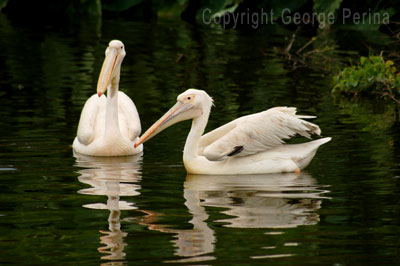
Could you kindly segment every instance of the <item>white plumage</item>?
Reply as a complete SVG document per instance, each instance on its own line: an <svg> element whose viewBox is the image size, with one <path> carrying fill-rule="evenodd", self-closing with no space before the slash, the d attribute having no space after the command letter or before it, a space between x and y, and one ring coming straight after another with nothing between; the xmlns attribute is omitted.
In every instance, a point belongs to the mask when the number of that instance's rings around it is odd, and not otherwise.
<svg viewBox="0 0 400 266"><path fill-rule="evenodd" d="M98 93L90 97L86 102L82 111L79 123L76 137L73 144L73 148L76 152L87 155L96 156L121 156L137 154L141 152L143 148L142 146L135 149L133 145L140 135L141 129L139 116L135 105L131 99L124 93L119 91L120 68L125 52L122 42L115 40L110 42L109 46L106 51L106 57L99 78L97 89ZM108 89L107 98L103 93Z"/></svg>
<svg viewBox="0 0 400 266"><path fill-rule="evenodd" d="M290 107L276 107L265 111L241 117L208 133L201 137L199 145L200 147L200 154L202 154L209 160L223 160L227 159L228 155L235 151L235 147L244 147L236 156L246 156L271 149L279 145L284 143L283 139L288 139L298 134L305 137L310 138L310 134L315 134L319 135L321 131L318 126L301 119L304 118L315 118L311 116L300 116L296 115L296 108Z"/></svg>
<svg viewBox="0 0 400 266"><path fill-rule="evenodd" d="M186 141L183 157L185 168L189 173L200 174L254 174L288 172L297 172L306 167L314 156L319 146L331 140L331 138L324 138L301 144L284 144L284 140L297 134L309 138L311 134L320 135L321 131L318 126L302 119L315 117L309 116L296 115L296 109L292 107L277 107L258 113L241 117L202 136L208 120L213 101L206 91L190 89L178 96L176 105L172 108L142 135L135 145L139 145L173 124L183 120L192 119L192 126Z"/></svg>

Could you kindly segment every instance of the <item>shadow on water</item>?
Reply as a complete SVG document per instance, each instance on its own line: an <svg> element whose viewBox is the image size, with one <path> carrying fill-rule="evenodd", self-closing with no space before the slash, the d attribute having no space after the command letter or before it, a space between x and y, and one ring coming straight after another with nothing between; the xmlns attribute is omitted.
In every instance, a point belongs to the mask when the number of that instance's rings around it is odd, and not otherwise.
<svg viewBox="0 0 400 266"><path fill-rule="evenodd" d="M97 249L102 255L100 259L113 262L109 265L122 265L126 256L124 249L127 244L124 240L129 234L123 231L122 232L120 219L121 211L138 209L134 206L134 202L121 200L120 197L134 197L140 195L139 191L141 187L139 183L141 179L141 155L122 157L92 157L74 153L76 160L76 166L84 168L76 172L81 175L78 178L79 181L92 187L81 189L77 192L84 195L103 196L107 197L106 203L100 203L84 204L82 207L90 209L105 210L109 210L108 225L109 231L101 230L100 243L105 246L101 246Z"/></svg>

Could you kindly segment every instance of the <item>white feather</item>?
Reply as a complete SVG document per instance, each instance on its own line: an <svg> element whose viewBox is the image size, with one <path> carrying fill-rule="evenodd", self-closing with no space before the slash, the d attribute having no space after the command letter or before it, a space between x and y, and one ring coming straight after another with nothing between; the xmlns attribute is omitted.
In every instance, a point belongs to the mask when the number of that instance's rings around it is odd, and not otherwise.
<svg viewBox="0 0 400 266"><path fill-rule="evenodd" d="M125 93L118 91L118 121L120 134L112 136L105 137L106 125L106 120L107 98L103 95L100 97L96 94L90 97L85 104L81 114L76 137L73 146L74 150L78 153L95 156L120 156L136 154L142 152L142 147L135 149L133 145L140 134L141 128L139 116L136 107L131 99Z"/></svg>
<svg viewBox="0 0 400 266"><path fill-rule="evenodd" d="M215 161L227 159L228 155L234 151L236 147L243 147L243 150L234 156L246 156L271 149L283 143L285 139L291 138L297 134L309 138L311 134L321 135L320 128L316 125L300 118L314 118L311 116L302 116L296 115L296 108L290 107L276 107L262 112L241 117L203 136L200 141L199 153L204 156L209 160Z"/></svg>
<svg viewBox="0 0 400 266"><path fill-rule="evenodd" d="M132 100L124 93L119 91L120 70L122 61L126 54L123 43L117 40L112 40L106 50L106 55L99 77L97 88L97 93L89 98L86 102L82 111L79 123L76 137L73 143L73 148L75 152L86 155L97 156L122 156L136 154L142 152L143 146L135 148L134 143L138 137L141 131L140 120L136 107ZM107 91L107 97L103 94Z"/></svg>

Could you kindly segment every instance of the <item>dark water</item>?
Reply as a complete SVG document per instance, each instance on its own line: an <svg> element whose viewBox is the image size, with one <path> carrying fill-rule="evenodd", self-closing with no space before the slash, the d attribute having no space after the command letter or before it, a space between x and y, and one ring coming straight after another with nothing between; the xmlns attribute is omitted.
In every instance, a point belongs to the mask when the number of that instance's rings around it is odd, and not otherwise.
<svg viewBox="0 0 400 266"><path fill-rule="evenodd" d="M204 265L394 265L400 262L400 128L393 106L364 101L358 102L334 99L330 94L332 76L305 67L292 72L276 48L283 47L290 32L277 26L253 32L225 31L216 27L198 28L181 22L163 21L153 24L119 20L66 25L24 25L0 15L0 265L157 265L161 264ZM120 39L125 43L127 54L123 63L120 87L135 101L145 130L175 102L176 95L190 87L206 89L215 101L208 128L213 128L239 116L281 105L297 106L301 113L315 115L324 135L334 137L331 142L321 147L311 165L299 176L287 174L244 176L187 176L181 158L189 122L174 126L147 143L143 157L107 158L74 157L71 147L84 101L94 92L106 45L112 39ZM336 43L337 57L346 61L352 56L365 52L365 44L376 47L389 43L383 36L342 30L333 31L324 38Z"/></svg>

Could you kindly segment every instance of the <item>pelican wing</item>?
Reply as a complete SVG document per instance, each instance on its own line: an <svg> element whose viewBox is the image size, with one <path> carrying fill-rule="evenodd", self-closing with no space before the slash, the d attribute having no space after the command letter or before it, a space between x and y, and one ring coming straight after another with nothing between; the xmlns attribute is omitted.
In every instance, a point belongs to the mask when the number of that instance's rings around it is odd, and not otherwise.
<svg viewBox="0 0 400 266"><path fill-rule="evenodd" d="M223 137L236 127L236 125L237 119L236 119L207 133L200 138L199 147L199 151L197 152L201 155L204 155L204 149L216 141L217 141Z"/></svg>
<svg viewBox="0 0 400 266"><path fill-rule="evenodd" d="M141 131L141 127L139 115L137 111L136 107L132 100L124 93L120 91L119 90L118 99L119 113L123 115L122 119L120 126L121 126L121 130L127 129L127 135L129 139L133 141L140 135Z"/></svg>
<svg viewBox="0 0 400 266"><path fill-rule="evenodd" d="M241 117L203 136L200 141L199 149L199 153L208 159L213 161L226 159L231 156L246 156L267 150L283 143L283 140L298 134L305 137L310 138L310 134L315 134L319 135L321 131L317 125L303 120L303 118L315 118L312 116L304 116L296 115L296 108L290 107L275 107L263 112Z"/></svg>
<svg viewBox="0 0 400 266"><path fill-rule="evenodd" d="M77 133L77 137L80 143L85 145L89 145L95 138L97 121L99 117L101 106L106 104L106 100L105 95L99 98L97 94L95 94L88 99L85 104L83 108L79 122Z"/></svg>

